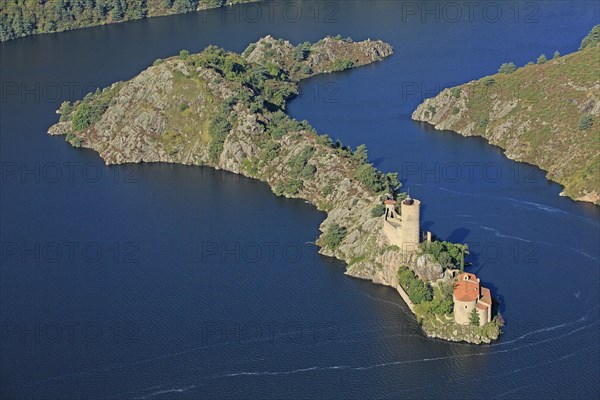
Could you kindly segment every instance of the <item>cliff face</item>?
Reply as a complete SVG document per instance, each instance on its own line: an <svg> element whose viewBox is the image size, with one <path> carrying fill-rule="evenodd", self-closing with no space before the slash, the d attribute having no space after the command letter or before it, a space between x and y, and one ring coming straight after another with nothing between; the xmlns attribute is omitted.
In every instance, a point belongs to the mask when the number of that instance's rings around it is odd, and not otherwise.
<svg viewBox="0 0 600 400"><path fill-rule="evenodd" d="M564 186L563 194L578 200L600 203L600 46L593 45L572 54L554 59L541 64L524 66L511 73L501 73L446 90L418 106L412 116L413 120L429 122L438 130L450 130L466 136L482 136L491 143L504 149L508 158L533 164L547 171L547 177ZM585 119L591 121L593 125L585 124Z"/></svg>

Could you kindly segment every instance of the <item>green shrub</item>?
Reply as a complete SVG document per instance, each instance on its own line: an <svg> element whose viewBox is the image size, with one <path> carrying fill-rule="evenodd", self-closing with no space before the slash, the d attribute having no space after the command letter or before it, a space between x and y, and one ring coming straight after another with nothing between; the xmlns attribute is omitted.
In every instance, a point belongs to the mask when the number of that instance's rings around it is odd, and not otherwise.
<svg viewBox="0 0 600 400"><path fill-rule="evenodd" d="M188 50L181 50L179 54L180 59L185 60L189 57L189 53L190 54Z"/></svg>
<svg viewBox="0 0 600 400"><path fill-rule="evenodd" d="M398 270L397 275L398 281L400 284L406 291L411 301L415 304L420 304L432 300L433 296L431 288L428 284L425 283L419 278L406 266L401 266Z"/></svg>
<svg viewBox="0 0 600 400"><path fill-rule="evenodd" d="M303 65L301 69L302 73L306 75L310 75L313 72L309 65Z"/></svg>
<svg viewBox="0 0 600 400"><path fill-rule="evenodd" d="M312 46L309 42L305 42L295 47L294 52L294 59L297 61L301 61L305 60L309 57L312 47Z"/></svg>
<svg viewBox="0 0 600 400"><path fill-rule="evenodd" d="M299 179L289 179L279 183L275 186L274 190L275 194L279 195L286 194L291 195L295 195L301 191L303 187L303 182Z"/></svg>
<svg viewBox="0 0 600 400"><path fill-rule="evenodd" d="M451 89L451 93L455 98L459 98L461 94L461 88L459 87L455 87Z"/></svg>
<svg viewBox="0 0 600 400"><path fill-rule="evenodd" d="M242 55L245 57L246 57L252 53L256 48L256 43L252 43L243 51Z"/></svg>
<svg viewBox="0 0 600 400"><path fill-rule="evenodd" d="M66 136L66 141L70 143L72 146L77 148L81 147L83 141L82 140L82 139L76 136L71 132L68 132Z"/></svg>
<svg viewBox="0 0 600 400"><path fill-rule="evenodd" d="M290 170L290 174L294 177L302 176L303 177L312 177L316 171L316 167L313 166L309 167L308 161L312 156L314 152L314 147L306 145L301 152L291 158L289 162Z"/></svg>
<svg viewBox="0 0 600 400"><path fill-rule="evenodd" d="M354 152L352 157L360 164L364 164L367 163L368 157L368 153L365 145L361 143Z"/></svg>
<svg viewBox="0 0 600 400"><path fill-rule="evenodd" d="M537 64L543 64L547 62L547 58L546 58L545 54L541 54L538 58L537 60Z"/></svg>
<svg viewBox="0 0 600 400"><path fill-rule="evenodd" d="M226 104L222 104L218 112L214 115L209 124L209 133L211 137L211 140L209 144L209 155L211 160L215 163L217 163L222 152L224 143L232 127L229 121L229 117L231 110Z"/></svg>
<svg viewBox="0 0 600 400"><path fill-rule="evenodd" d="M486 87L488 87L494 84L495 84L495 79L493 77L489 76L483 79L483 82Z"/></svg>
<svg viewBox="0 0 600 400"><path fill-rule="evenodd" d="M157 58L153 63L152 65L155 66L162 64L164 61L163 59Z"/></svg>
<svg viewBox="0 0 600 400"><path fill-rule="evenodd" d="M599 43L600 43L600 25L595 25L592 29L588 35L582 40L579 50L581 50L587 47L593 46Z"/></svg>
<svg viewBox="0 0 600 400"><path fill-rule="evenodd" d="M378 217L382 216L385 212L385 205L380 203L373 207L370 213L371 215L371 217Z"/></svg>
<svg viewBox="0 0 600 400"><path fill-rule="evenodd" d="M107 94L102 92L98 89L95 93L90 93L84 97L84 98L74 109L71 113L71 120L75 131L79 131L88 127L98 121L102 116L108 107L110 98Z"/></svg>
<svg viewBox="0 0 600 400"><path fill-rule="evenodd" d="M480 322L479 314L478 313L476 309L477 308L473 308L470 315L470 324L473 326L479 326Z"/></svg>
<svg viewBox="0 0 600 400"><path fill-rule="evenodd" d="M337 248L341 243L346 235L347 235L347 231L345 227L341 226L337 223L333 223L329 225L329 226L323 238L324 242L324 246L333 249Z"/></svg>
<svg viewBox="0 0 600 400"><path fill-rule="evenodd" d="M556 51L555 52L553 56L553 59L556 59L560 57L560 54L558 50Z"/></svg>
<svg viewBox="0 0 600 400"><path fill-rule="evenodd" d="M300 176L305 179L309 179L313 177L314 177L315 174L317 170L316 166L315 166L312 164L307 164L302 170L300 173Z"/></svg>
<svg viewBox="0 0 600 400"><path fill-rule="evenodd" d="M510 62L511 63L503 63L500 67L497 73L508 74L515 72L517 68L516 67L514 63Z"/></svg>
<svg viewBox="0 0 600 400"><path fill-rule="evenodd" d="M281 146L277 143L272 141L269 141L265 146L262 151L261 154L261 160L266 163L268 164L272 162L279 154Z"/></svg>
<svg viewBox="0 0 600 400"><path fill-rule="evenodd" d="M454 115L456 115L460 112L460 108L456 107L454 107L452 111L453 116Z"/></svg>
<svg viewBox="0 0 600 400"><path fill-rule="evenodd" d="M457 267L464 269L464 262L465 256L469 254L468 245L464 244L460 244L444 241L433 240L431 243L427 242L422 243L420 247L422 253L431 255L435 261L439 263L444 269L448 268Z"/></svg>
<svg viewBox="0 0 600 400"><path fill-rule="evenodd" d="M587 114L585 114L580 118L579 125L579 130L586 130L592 127L593 125L593 119L591 115Z"/></svg>
<svg viewBox="0 0 600 400"><path fill-rule="evenodd" d="M333 141L332 140L327 134L322 134L324 135L318 135L316 139L317 143L321 145L330 147L333 145Z"/></svg>
<svg viewBox="0 0 600 400"><path fill-rule="evenodd" d="M64 101L61 105L58 111L60 115L59 121L68 121L70 117L71 111L72 113L73 108L70 102L68 101Z"/></svg>
<svg viewBox="0 0 600 400"><path fill-rule="evenodd" d="M333 71L342 71L353 67L354 66L354 62L348 59L342 59L340 60L335 60L332 66Z"/></svg>
<svg viewBox="0 0 600 400"><path fill-rule="evenodd" d="M363 184L372 191L376 193L381 192L386 189L384 182L384 177L382 173L376 169L370 164L363 164L358 166L356 170L356 179Z"/></svg>

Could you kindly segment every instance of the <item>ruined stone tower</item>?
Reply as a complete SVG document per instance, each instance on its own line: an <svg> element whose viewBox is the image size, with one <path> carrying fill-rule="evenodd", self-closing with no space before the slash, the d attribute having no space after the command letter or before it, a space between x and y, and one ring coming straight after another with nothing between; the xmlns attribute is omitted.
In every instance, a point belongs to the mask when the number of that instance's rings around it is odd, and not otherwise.
<svg viewBox="0 0 600 400"><path fill-rule="evenodd" d="M398 246L402 251L409 252L417 251L421 236L420 227L420 201L412 198L409 196L401 202L400 207L401 215L397 215L395 209L397 203L393 200L385 200L384 232L390 244Z"/></svg>
<svg viewBox="0 0 600 400"><path fill-rule="evenodd" d="M402 221L400 229L403 244L402 248L410 246L416 249L420 241L420 201L412 198L409 196L401 202L401 215Z"/></svg>

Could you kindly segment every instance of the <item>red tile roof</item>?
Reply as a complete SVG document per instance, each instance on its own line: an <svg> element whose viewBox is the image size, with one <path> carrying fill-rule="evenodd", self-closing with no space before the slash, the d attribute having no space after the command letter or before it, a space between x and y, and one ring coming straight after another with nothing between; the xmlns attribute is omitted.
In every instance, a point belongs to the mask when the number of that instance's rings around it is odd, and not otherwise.
<svg viewBox="0 0 600 400"><path fill-rule="evenodd" d="M469 273L463 273L458 276L458 282L454 286L454 296L457 300L466 302L475 301L479 298L480 292L480 285L478 280L475 274Z"/></svg>
<svg viewBox="0 0 600 400"><path fill-rule="evenodd" d="M480 286L478 281L461 281L457 282L454 286L454 296L457 300L466 302L471 301L476 301L479 297L480 290Z"/></svg>
<svg viewBox="0 0 600 400"><path fill-rule="evenodd" d="M384 203L390 205L395 205L396 203L396 201L394 200L388 200L390 199L386 200L385 199Z"/></svg>

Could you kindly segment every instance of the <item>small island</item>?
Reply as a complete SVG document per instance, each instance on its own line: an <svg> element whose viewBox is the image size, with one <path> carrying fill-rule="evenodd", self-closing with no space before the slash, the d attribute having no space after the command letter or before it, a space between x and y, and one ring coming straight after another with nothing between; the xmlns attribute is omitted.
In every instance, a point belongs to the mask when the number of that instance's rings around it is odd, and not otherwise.
<svg viewBox="0 0 600 400"><path fill-rule="evenodd" d="M369 162L366 147L362 145L353 149L316 132L306 121L295 121L285 113L286 101L297 95L299 81L316 74L336 72L380 61L393 53L391 46L381 41L368 40L357 42L339 37L327 37L313 44L306 42L295 46L287 41L267 36L252 44L240 55L212 46L197 55L182 50L178 56L155 61L153 65L132 79L89 94L73 104L66 102L59 108L60 121L48 130L51 135L66 135L66 140L74 146L94 149L109 164L159 162L210 166L266 182L276 195L306 200L328 214L320 227L322 233L316 242L322 254L346 261L348 275L395 288L416 316L426 335L447 340L474 343L489 343L501 334L502 316L494 315L491 294L473 274L463 273L468 246L435 240L431 233L420 231L420 201L401 191L397 173L381 173Z"/></svg>

